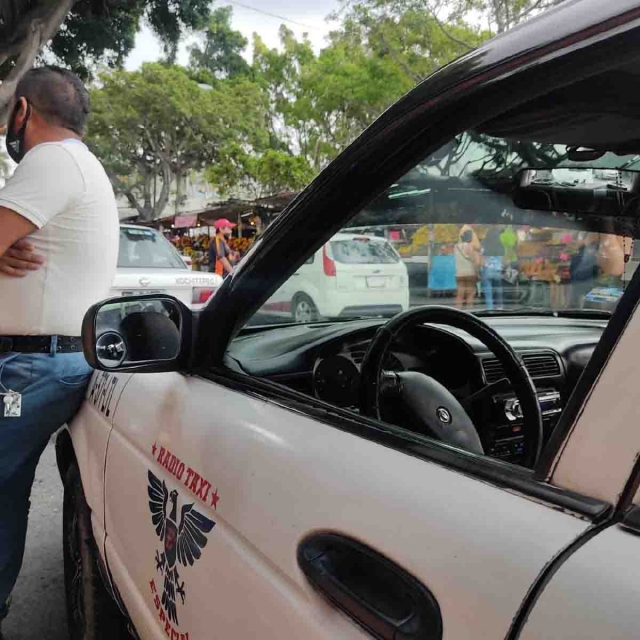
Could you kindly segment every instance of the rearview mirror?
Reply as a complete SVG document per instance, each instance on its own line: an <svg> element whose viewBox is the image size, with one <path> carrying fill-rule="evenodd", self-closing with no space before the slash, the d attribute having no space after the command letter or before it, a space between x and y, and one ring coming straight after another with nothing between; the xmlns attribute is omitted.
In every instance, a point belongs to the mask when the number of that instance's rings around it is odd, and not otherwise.
<svg viewBox="0 0 640 640"><path fill-rule="evenodd" d="M169 295L153 295L117 298L104 301L93 306L85 314L82 333L83 349L88 363L95 369L112 371L153 372L180 370L186 364L191 344L192 319L190 310L181 302Z"/></svg>
<svg viewBox="0 0 640 640"><path fill-rule="evenodd" d="M610 216L629 215L631 208L637 205L640 172L582 166L576 167L564 167L549 169L526 169L517 174L513 194L513 203L520 208L532 210Z"/></svg>

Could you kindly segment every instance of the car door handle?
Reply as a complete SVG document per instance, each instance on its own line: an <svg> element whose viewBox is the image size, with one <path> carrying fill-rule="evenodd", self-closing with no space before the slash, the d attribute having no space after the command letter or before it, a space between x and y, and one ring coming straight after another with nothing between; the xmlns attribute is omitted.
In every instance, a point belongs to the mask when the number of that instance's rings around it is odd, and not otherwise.
<svg viewBox="0 0 640 640"><path fill-rule="evenodd" d="M297 554L298 564L311 584L334 604L375 637L384 640L442 640L443 626L439 605L430 591L410 574L374 550L353 539L335 534L325 533L309 536L300 543Z"/></svg>

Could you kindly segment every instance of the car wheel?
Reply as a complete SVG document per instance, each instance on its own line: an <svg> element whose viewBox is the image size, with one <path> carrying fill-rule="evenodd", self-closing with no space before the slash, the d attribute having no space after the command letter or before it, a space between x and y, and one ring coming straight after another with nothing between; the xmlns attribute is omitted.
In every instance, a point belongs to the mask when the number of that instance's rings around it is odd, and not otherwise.
<svg viewBox="0 0 640 640"><path fill-rule="evenodd" d="M103 584L98 563L98 552L93 536L91 525L90 510L86 502L78 469L75 465L71 465L66 475L64 485L63 518L63 542L64 574L69 635L72 640L84 640L131 639L127 622Z"/></svg>
<svg viewBox="0 0 640 640"><path fill-rule="evenodd" d="M317 320L318 316L318 312L316 307L310 297L302 293L295 296L292 308L292 314L293 318L296 323L308 323Z"/></svg>

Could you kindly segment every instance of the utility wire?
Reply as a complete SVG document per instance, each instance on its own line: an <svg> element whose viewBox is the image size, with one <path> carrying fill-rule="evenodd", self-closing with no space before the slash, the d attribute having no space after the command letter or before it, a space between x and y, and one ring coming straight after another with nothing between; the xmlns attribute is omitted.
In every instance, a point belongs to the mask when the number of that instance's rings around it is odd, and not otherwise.
<svg viewBox="0 0 640 640"><path fill-rule="evenodd" d="M311 30L320 31L322 30L320 28L305 24L285 17L277 14L262 10L252 6L243 3L236 0L225 0L229 3L248 10L280 20Z"/></svg>

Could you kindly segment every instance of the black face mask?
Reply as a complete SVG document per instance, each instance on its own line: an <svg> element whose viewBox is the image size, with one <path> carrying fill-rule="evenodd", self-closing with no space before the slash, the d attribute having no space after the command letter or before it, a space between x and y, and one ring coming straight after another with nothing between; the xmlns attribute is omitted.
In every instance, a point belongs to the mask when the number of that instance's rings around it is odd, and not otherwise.
<svg viewBox="0 0 640 640"><path fill-rule="evenodd" d="M19 105L17 105L8 124L6 136L6 146L8 154L14 162L19 163L25 155L25 146L24 141L27 124L31 114L31 106L27 103L27 112L23 123L17 133L14 130L15 119L19 109Z"/></svg>

